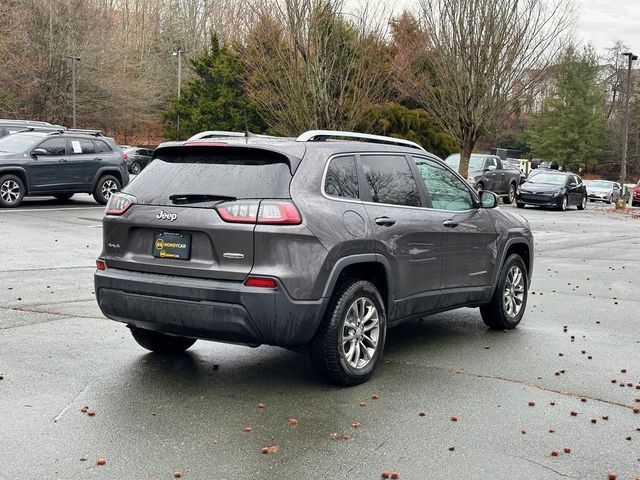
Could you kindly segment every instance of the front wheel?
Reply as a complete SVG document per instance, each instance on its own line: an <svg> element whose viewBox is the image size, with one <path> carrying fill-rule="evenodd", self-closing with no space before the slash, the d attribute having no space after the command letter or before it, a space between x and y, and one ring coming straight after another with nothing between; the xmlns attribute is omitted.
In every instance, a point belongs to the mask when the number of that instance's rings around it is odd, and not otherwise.
<svg viewBox="0 0 640 480"><path fill-rule="evenodd" d="M310 345L309 351L312 363L319 374L332 383L342 386L350 386L365 382L372 374L382 354L386 332L386 315L382 299L376 287L368 281L360 280L346 280L336 291L331 300L323 321Z"/></svg>
<svg viewBox="0 0 640 480"><path fill-rule="evenodd" d="M520 256L516 254L511 254L502 267L494 294L490 302L479 309L483 320L490 329L513 329L520 323L526 307L528 291L528 276L525 264Z"/></svg>
<svg viewBox="0 0 640 480"><path fill-rule="evenodd" d="M580 204L577 205L578 210L585 210L587 203L587 196L585 195L582 200Z"/></svg>
<svg viewBox="0 0 640 480"><path fill-rule="evenodd" d="M15 175L9 174L8 175L0 176L0 207L11 208L16 207L21 204L25 194L25 186L21 179Z"/></svg>
<svg viewBox="0 0 640 480"><path fill-rule="evenodd" d="M183 352L192 346L196 341L196 339L169 335L141 328L129 326L131 333L136 342L141 346L146 349L159 354L175 354Z"/></svg>
<svg viewBox="0 0 640 480"><path fill-rule="evenodd" d="M568 199L566 195L564 195L561 202L560 209L562 211L566 211L568 206Z"/></svg>
<svg viewBox="0 0 640 480"><path fill-rule="evenodd" d="M99 204L106 205L110 197L115 193L121 189L121 185L118 179L110 175L106 175L101 177L96 186L93 194L94 198Z"/></svg>

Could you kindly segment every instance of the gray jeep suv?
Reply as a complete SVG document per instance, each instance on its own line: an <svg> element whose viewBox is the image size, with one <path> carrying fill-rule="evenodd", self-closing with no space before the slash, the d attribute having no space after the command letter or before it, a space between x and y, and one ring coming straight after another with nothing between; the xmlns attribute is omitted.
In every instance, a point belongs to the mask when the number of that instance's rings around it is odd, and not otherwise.
<svg viewBox="0 0 640 480"><path fill-rule="evenodd" d="M107 317L127 324L139 345L158 353L184 352L198 339L307 349L317 371L334 384L353 385L367 380L381 358L387 328L432 313L463 307L478 307L489 328L508 329L516 327L524 314L533 262L533 240L527 222L518 215L496 208L497 198L492 192L477 192L438 158L409 141L347 132L310 131L296 139L251 137L164 143L155 150L153 162L130 185L110 198L104 219L104 243L95 274L95 290L99 307Z"/></svg>
<svg viewBox="0 0 640 480"><path fill-rule="evenodd" d="M68 200L76 193L92 193L97 203L106 204L112 194L128 183L129 177L123 154L112 139L94 131L64 130L49 132L33 128L0 138L0 207L10 208L20 206L25 196L39 196L50 195L62 200Z"/></svg>

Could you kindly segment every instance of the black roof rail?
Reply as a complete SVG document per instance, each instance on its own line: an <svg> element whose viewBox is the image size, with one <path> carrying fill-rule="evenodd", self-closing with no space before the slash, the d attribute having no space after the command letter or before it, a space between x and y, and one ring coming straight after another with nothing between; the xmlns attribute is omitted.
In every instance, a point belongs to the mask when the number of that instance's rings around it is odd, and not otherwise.
<svg viewBox="0 0 640 480"><path fill-rule="evenodd" d="M73 133L90 135L98 137L99 136L103 136L101 131L99 130L83 129L67 129L63 132L69 133Z"/></svg>

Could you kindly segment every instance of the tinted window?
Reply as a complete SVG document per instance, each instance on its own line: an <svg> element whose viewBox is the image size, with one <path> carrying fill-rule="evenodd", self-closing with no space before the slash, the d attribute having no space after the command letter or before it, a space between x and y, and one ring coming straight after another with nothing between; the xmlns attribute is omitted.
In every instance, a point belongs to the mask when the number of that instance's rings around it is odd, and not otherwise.
<svg viewBox="0 0 640 480"><path fill-rule="evenodd" d="M362 164L367 184L369 188L373 202L399 205L416 206L421 205L417 184L410 168L404 156L371 156L367 155L362 157Z"/></svg>
<svg viewBox="0 0 640 480"><path fill-rule="evenodd" d="M412 157L426 186L431 199L433 208L444 210L457 211L468 210L474 207L474 202L468 187L464 182L451 172L441 165L434 161L418 157Z"/></svg>
<svg viewBox="0 0 640 480"><path fill-rule="evenodd" d="M71 145L71 150L72 154L95 154L95 149L93 141L89 139L70 139Z"/></svg>
<svg viewBox="0 0 640 480"><path fill-rule="evenodd" d="M226 196L241 199L290 198L289 187L291 176L288 159L283 155L258 149L246 148L204 147L185 147L158 151L155 158L125 190L138 198L139 203L150 203L160 205L172 205L169 195L188 194L201 194ZM193 206L211 207L210 203L204 202Z"/></svg>
<svg viewBox="0 0 640 480"><path fill-rule="evenodd" d="M95 141L96 152L99 153L111 152L112 150L105 142L98 140Z"/></svg>
<svg viewBox="0 0 640 480"><path fill-rule="evenodd" d="M324 188L327 195L338 197L352 198L356 199L359 197L358 176L356 165L354 157L339 157L332 159L327 170Z"/></svg>
<svg viewBox="0 0 640 480"><path fill-rule="evenodd" d="M54 138L48 139L41 143L37 148L41 148L47 150L47 155L54 156L58 156L65 155L66 151L66 139L58 137L59 138Z"/></svg>

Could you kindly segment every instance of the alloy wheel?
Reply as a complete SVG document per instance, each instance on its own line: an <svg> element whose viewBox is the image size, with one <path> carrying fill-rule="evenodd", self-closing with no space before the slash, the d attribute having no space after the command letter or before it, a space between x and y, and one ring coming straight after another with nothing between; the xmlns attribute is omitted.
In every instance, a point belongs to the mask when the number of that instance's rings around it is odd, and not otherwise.
<svg viewBox="0 0 640 480"><path fill-rule="evenodd" d="M4 182L0 187L0 198L9 205L15 203L20 196L21 193L19 184L13 180L9 179Z"/></svg>
<svg viewBox="0 0 640 480"><path fill-rule="evenodd" d="M344 358L351 367L357 369L361 369L367 366L371 361L377 349L379 340L380 328L379 324L380 320L379 313L374 303L368 297L360 297L353 302L347 311L344 320L342 332L342 353Z"/></svg>
<svg viewBox="0 0 640 480"><path fill-rule="evenodd" d="M518 265L515 265L510 268L506 278L503 299L504 308L508 316L512 318L516 317L520 312L524 301L525 289L525 285L523 272Z"/></svg>
<svg viewBox="0 0 640 480"><path fill-rule="evenodd" d="M115 181L111 180L107 180L102 184L101 191L105 199L109 199L112 195L118 191L118 186Z"/></svg>

